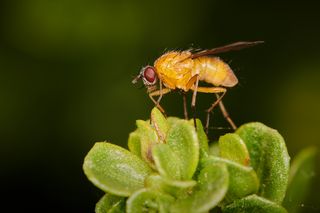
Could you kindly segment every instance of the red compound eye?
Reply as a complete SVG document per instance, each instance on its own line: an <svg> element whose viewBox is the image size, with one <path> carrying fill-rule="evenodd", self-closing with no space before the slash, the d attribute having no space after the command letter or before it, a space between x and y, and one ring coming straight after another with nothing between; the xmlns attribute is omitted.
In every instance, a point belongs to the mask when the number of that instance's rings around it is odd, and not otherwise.
<svg viewBox="0 0 320 213"><path fill-rule="evenodd" d="M148 83L151 84L155 83L156 77L155 68L150 66L149 66L145 68L143 74L143 76Z"/></svg>

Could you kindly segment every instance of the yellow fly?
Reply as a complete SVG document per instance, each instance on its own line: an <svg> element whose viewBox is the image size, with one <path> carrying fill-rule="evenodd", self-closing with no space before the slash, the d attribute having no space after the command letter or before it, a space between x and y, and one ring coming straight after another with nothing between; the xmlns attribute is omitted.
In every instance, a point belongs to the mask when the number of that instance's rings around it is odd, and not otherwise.
<svg viewBox="0 0 320 213"><path fill-rule="evenodd" d="M163 95L174 90L178 90L183 91L184 96L184 109L185 117L188 118L186 107L186 98L185 93L192 89L193 93L191 107L195 110L197 92L206 93L216 93L217 99L207 110L207 115L206 128L208 131L210 114L215 106L219 105L224 116L234 130L236 126L227 112L221 100L227 91L227 88L234 87L239 81L228 64L223 61L218 57L212 55L233 50L237 50L253 46L264 42L262 41L255 41L253 42L238 42L216 48L193 53L189 50L183 51L170 51L162 55L154 62L154 66L148 65L141 69L140 73L138 75L131 83L135 83L140 79L142 79L144 84L147 88L148 94L151 99L162 112L165 112L159 103ZM212 87L205 87L197 86L200 80L213 85ZM159 96L157 100L154 99L154 96ZM159 81L159 88L155 85Z"/></svg>

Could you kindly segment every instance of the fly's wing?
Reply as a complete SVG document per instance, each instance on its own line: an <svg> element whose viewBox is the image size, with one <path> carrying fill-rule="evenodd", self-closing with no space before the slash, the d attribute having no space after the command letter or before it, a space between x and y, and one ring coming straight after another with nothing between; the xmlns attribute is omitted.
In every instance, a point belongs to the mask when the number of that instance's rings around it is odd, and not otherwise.
<svg viewBox="0 0 320 213"><path fill-rule="evenodd" d="M198 52L192 54L191 57L192 59L197 58L203 56L210 55L214 55L214 54L226 52L231 51L238 50L254 46L265 42L263 41L255 41L251 42L241 41L242 42L237 42L227 45L220 47L215 48L213 49L205 50Z"/></svg>

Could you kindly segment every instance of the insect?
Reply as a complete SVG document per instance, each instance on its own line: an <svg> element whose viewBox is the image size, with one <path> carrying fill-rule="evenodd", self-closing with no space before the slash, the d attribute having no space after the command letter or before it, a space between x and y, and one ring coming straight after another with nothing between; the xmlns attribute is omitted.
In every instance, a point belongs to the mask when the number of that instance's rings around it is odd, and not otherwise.
<svg viewBox="0 0 320 213"><path fill-rule="evenodd" d="M184 112L185 118L188 119L188 116L186 104L186 94L189 90L193 91L191 106L194 112L194 122L195 120L195 115L196 97L198 92L203 93L213 93L216 95L216 99L206 111L207 115L205 128L207 132L209 127L210 113L218 104L225 118L233 129L237 128L235 124L232 120L223 104L222 99L226 93L228 88L234 87L239 81L230 67L230 66L218 57L213 55L220 53L251 47L264 42L260 41L246 42L242 41L220 47L196 52L191 52L190 50L180 51L170 51L162 55L155 61L153 66L149 65L143 67L138 75L132 81L133 84L137 83L140 78L146 87L150 98L159 109L164 113L164 109L159 105L163 95L175 90L179 90L183 93ZM213 86L206 87L198 85L200 80ZM157 100L153 97L158 97Z"/></svg>

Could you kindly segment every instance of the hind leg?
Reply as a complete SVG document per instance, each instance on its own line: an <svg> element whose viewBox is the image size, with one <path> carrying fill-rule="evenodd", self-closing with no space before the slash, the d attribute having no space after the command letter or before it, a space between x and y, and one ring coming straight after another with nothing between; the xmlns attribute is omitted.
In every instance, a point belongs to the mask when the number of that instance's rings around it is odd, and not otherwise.
<svg viewBox="0 0 320 213"><path fill-rule="evenodd" d="M215 107L219 104L219 107L221 102L221 101L225 94L226 94L226 90L219 92L223 94L220 97L217 92L216 94L215 92L217 99L217 100L211 104L210 108L207 109L206 112L207 110L207 115L205 128L207 135L208 133L209 127L210 117L211 113Z"/></svg>
<svg viewBox="0 0 320 213"><path fill-rule="evenodd" d="M210 114L215 107L219 104L220 109L224 117L230 125L234 131L235 129L236 131L237 127L231 118L224 105L222 101L222 99L226 92L223 93L220 97L217 93L216 95L217 99L211 106L207 111L206 132L207 130L208 132L209 124Z"/></svg>
<svg viewBox="0 0 320 213"><path fill-rule="evenodd" d="M230 116L225 107L222 101L223 100L220 100L219 105L219 106L224 117L229 123L233 130L236 130L237 128L237 127L233 121L230 117ZM220 95L216 94L217 98L219 98L219 96Z"/></svg>
<svg viewBox="0 0 320 213"><path fill-rule="evenodd" d="M225 88L221 87L197 87L197 91L197 92L208 93L212 93L216 94L217 100L214 102L212 104L207 110L207 116L205 128L207 133L208 133L210 117L210 114L214 108L215 108L218 104L220 108L224 117L228 122L230 125L234 130L237 128L236 126L230 117L228 113L221 100L223 100L222 99L226 93L227 90ZM192 90L196 89L196 88L193 87L191 88ZM221 97L220 95L219 97L219 93L222 93Z"/></svg>

